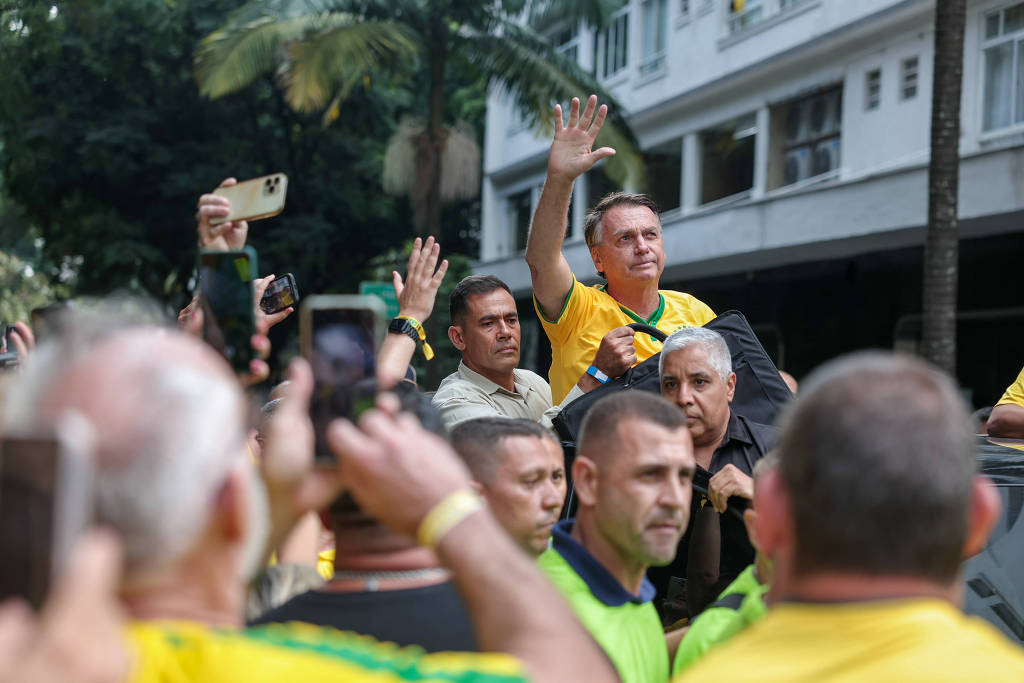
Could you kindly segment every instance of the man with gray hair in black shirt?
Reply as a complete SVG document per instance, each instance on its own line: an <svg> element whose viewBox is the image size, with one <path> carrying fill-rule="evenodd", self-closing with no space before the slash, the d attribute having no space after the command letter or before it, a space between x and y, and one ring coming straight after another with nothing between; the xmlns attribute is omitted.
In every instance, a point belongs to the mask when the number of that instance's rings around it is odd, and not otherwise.
<svg viewBox="0 0 1024 683"><path fill-rule="evenodd" d="M779 433L775 427L754 422L734 412L731 407L736 385L729 349L721 335L710 329L694 327L677 330L665 340L659 363L661 393L684 412L693 443L698 472L703 468L710 476L707 495L693 497L689 529L684 537L671 574L686 568L687 610L691 616L696 615L754 559L754 552L741 519L725 513L731 496L749 500L753 497L752 471L755 463L776 445Z"/></svg>

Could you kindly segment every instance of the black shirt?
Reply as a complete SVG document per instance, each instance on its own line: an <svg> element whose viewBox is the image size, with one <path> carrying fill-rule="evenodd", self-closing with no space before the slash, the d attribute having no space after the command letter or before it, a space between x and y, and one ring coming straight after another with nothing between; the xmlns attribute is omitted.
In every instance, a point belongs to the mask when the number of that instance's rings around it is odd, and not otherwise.
<svg viewBox="0 0 1024 683"><path fill-rule="evenodd" d="M282 605L262 615L252 625L297 621L326 626L372 636L381 641L393 642L401 646L419 645L429 652L450 651L478 651L471 623L463 601L450 581L439 584L411 589L351 593L314 590L298 595Z"/></svg>
<svg viewBox="0 0 1024 683"><path fill-rule="evenodd" d="M694 490L688 527L680 543L676 558L667 568L651 570L652 580L661 590L672 576L686 576L686 604L690 617L696 616L754 560L754 552L742 520L732 514L718 514L706 497ZM756 462L778 444L778 431L776 427L754 422L731 412L725 437L714 453L708 471L713 475L730 463L750 477Z"/></svg>

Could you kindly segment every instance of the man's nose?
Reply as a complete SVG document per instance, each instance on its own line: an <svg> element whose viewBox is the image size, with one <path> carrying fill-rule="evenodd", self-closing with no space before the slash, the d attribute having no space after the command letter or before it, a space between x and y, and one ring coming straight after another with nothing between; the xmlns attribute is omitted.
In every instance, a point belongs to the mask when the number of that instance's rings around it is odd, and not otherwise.
<svg viewBox="0 0 1024 683"><path fill-rule="evenodd" d="M634 243L635 245L635 250L639 253L644 253L650 251L650 247L647 242L646 238L640 233Z"/></svg>
<svg viewBox="0 0 1024 683"><path fill-rule="evenodd" d="M679 385L675 398L677 405L682 406L693 405L693 393L688 384L683 383Z"/></svg>
<svg viewBox="0 0 1024 683"><path fill-rule="evenodd" d="M670 477L662 488L658 503L666 508L675 509L683 508L686 503L686 499L685 494L688 490L678 478L674 477Z"/></svg>
<svg viewBox="0 0 1024 683"><path fill-rule="evenodd" d="M560 487L553 481L548 479L543 488L541 503L544 509L550 509L561 508L564 502L564 498Z"/></svg>

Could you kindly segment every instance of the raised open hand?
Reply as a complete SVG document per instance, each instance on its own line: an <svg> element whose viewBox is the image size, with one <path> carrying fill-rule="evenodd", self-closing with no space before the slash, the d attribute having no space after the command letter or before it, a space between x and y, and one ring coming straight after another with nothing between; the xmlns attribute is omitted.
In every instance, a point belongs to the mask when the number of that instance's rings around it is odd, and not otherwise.
<svg viewBox="0 0 1024 683"><path fill-rule="evenodd" d="M448 261L444 260L437 266L441 246L430 235L424 243L418 236L414 243L409 259L407 273L404 282L400 273L393 271L393 284L400 309L400 314L410 316L423 324L432 313L438 290L448 268Z"/></svg>
<svg viewBox="0 0 1024 683"><path fill-rule="evenodd" d="M594 141L599 133L607 115L607 105L597 106L597 95L590 95L581 116L579 98L572 99L567 126L563 125L563 113L560 104L556 105L554 111L555 129L548 162L548 177L571 181L580 176L602 159L615 154L615 150L609 147L602 147L596 150L592 149Z"/></svg>

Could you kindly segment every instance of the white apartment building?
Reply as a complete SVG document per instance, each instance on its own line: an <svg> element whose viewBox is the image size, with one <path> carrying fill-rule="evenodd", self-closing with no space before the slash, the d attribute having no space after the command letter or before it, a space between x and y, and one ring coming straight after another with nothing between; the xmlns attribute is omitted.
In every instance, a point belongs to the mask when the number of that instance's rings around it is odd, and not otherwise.
<svg viewBox="0 0 1024 683"><path fill-rule="evenodd" d="M648 162L647 188L661 208L667 263L662 286L691 292L720 311L735 307L745 313L778 363L801 374L826 358L854 347L911 344L920 307L921 247L926 219L935 0L747 0L739 10L732 0L628 0L607 29L597 32L570 26L555 27L551 38L603 81L623 106ZM1024 253L1024 1L973 0L968 3L964 54L960 207L962 244L961 305L965 318L961 347L973 355L975 346L989 358L984 369L968 361L960 375L978 403L992 403L994 387L1008 385L1024 362L1019 336L1006 340L1008 325L1024 334L1024 287L999 285ZM531 281L522 254L530 219L543 182L549 139L535 137L506 98L493 93L488 102L485 137L481 248L477 271L499 275L528 307ZM593 171L577 181L565 253L578 279L593 283L597 278L581 233L584 213L612 186L603 173ZM543 333L527 329L525 364L547 369ZM991 349L993 336L1005 349Z"/></svg>

